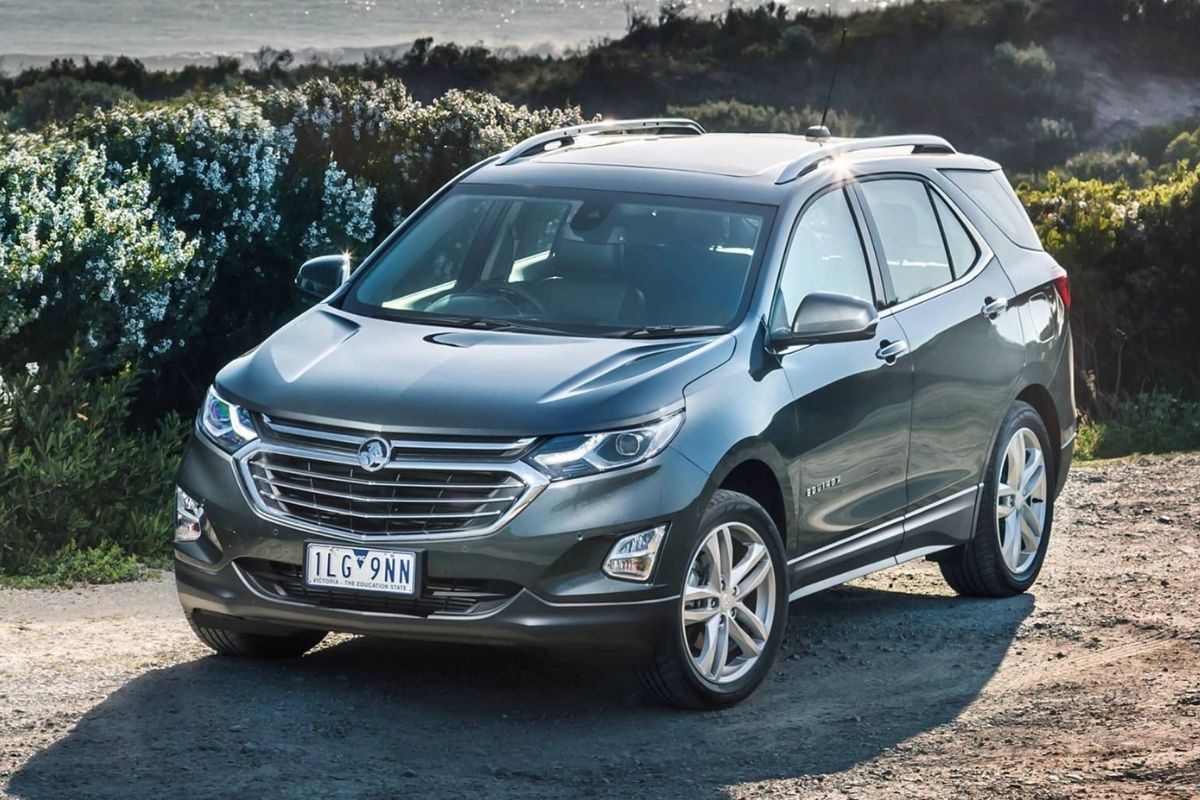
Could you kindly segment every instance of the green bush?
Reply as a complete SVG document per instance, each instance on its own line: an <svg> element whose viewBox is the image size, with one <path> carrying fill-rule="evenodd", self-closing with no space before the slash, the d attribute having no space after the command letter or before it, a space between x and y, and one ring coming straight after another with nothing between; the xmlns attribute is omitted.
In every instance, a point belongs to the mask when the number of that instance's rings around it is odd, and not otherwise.
<svg viewBox="0 0 1200 800"><path fill-rule="evenodd" d="M0 385L0 576L46 571L48 563L59 563L68 555L73 570L101 569L124 575L131 561L123 556L162 558L169 552L172 489L185 429L178 416L170 413L148 433L132 428L130 404L140 378L130 367L110 376L92 374L78 348L57 365L41 368L31 363L22 374L7 374Z"/></svg>
<svg viewBox="0 0 1200 800"><path fill-rule="evenodd" d="M150 572L135 555L126 552L117 544L81 550L73 544L69 544L57 552L48 556L39 555L31 558L18 576L0 574L0 584L17 588L32 588L46 586L70 586L76 584L105 584L135 580L146 575Z"/></svg>
<svg viewBox="0 0 1200 800"><path fill-rule="evenodd" d="M1150 182L1153 177L1148 160L1144 156L1128 150L1117 152L1102 150L1091 150L1073 156L1066 161L1063 169L1064 175L1086 181L1095 180L1110 182L1124 181L1132 186L1140 186Z"/></svg>
<svg viewBox="0 0 1200 800"><path fill-rule="evenodd" d="M1186 166L1200 165L1200 128L1193 131L1181 133L1169 142L1164 151L1163 158L1165 164L1172 165L1180 161L1185 162Z"/></svg>
<svg viewBox="0 0 1200 800"><path fill-rule="evenodd" d="M1176 393L1188 398L1200 397L1200 340L1195 333L1200 297L1200 261L1196 257L1196 242L1200 240L1200 168L1178 170L1165 180L1145 188L1133 188L1123 182L1107 183L1096 180L1066 179L1051 173L1041 186L1020 191L1045 245L1070 273L1073 299L1071 317L1076 349L1077 397L1081 408L1096 420L1110 419L1122 398L1151 390Z"/></svg>
<svg viewBox="0 0 1200 800"><path fill-rule="evenodd" d="M1023 93L1041 91L1053 80L1057 67L1047 52L1041 45L1033 44L1023 47L1019 47L1010 42L1003 42L995 47L988 64L989 68L1016 93Z"/></svg>
<svg viewBox="0 0 1200 800"><path fill-rule="evenodd" d="M197 390L223 362L257 343L299 307L290 285L299 263L316 254L343 251L363 255L406 214L455 173L537 131L581 121L576 109L530 111L480 93L451 91L431 103L416 102L399 81L335 83L321 78L289 89L246 90L201 97L182 105L120 106L35 133L0 134L0 369L50 360L79 339L95 362L112 370L132 360L145 364L159 379L155 411L192 405Z"/></svg>
<svg viewBox="0 0 1200 800"><path fill-rule="evenodd" d="M1141 394L1120 405L1111 420L1100 422L1084 422L1079 429L1076 446L1077 457L1083 460L1116 457L1139 453L1157 453L1200 449L1200 402L1189 402L1168 394Z"/></svg>
<svg viewBox="0 0 1200 800"><path fill-rule="evenodd" d="M132 91L122 86L70 77L54 77L25 86L14 93L14 110L10 113L17 124L26 127L36 127L51 121L65 121L84 111L108 109L120 102L133 100L137 97Z"/></svg>
<svg viewBox="0 0 1200 800"><path fill-rule="evenodd" d="M718 132L766 132L770 133L803 134L811 126L819 124L822 114L821 110L807 107L780 109L768 106L760 106L731 100L727 101L714 101L694 106L668 106L667 113L672 116L681 116L694 119L710 130ZM827 125L836 136L853 136L864 132L866 127L862 121L842 111L832 110L828 116Z"/></svg>

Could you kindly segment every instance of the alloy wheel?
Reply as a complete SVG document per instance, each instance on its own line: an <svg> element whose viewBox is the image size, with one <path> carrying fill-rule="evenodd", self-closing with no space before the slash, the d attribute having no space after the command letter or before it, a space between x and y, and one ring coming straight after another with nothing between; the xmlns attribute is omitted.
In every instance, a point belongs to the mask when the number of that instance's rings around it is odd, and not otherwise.
<svg viewBox="0 0 1200 800"><path fill-rule="evenodd" d="M996 498L996 517L1000 551L1005 564L1013 575L1019 575L1029 568L1036 559L1044 533L1047 508L1047 475L1044 455L1037 435L1030 428L1020 428L1013 434L1006 447L999 469Z"/></svg>
<svg viewBox="0 0 1200 800"><path fill-rule="evenodd" d="M681 615L684 638L694 668L698 675L712 683L725 684L738 680L753 667L765 647L777 613L775 564L761 534L747 524L728 521L717 526L706 535L694 557L685 582Z"/></svg>

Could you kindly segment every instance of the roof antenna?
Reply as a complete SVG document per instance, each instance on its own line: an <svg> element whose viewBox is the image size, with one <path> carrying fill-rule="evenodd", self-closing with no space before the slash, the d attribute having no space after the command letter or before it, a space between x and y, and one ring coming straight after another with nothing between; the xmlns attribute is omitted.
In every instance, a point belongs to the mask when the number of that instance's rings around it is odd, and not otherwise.
<svg viewBox="0 0 1200 800"><path fill-rule="evenodd" d="M834 66L829 85L821 119L820 125L811 127L806 132L806 138L813 141L821 141L831 138L831 133L826 124L832 97L848 32L848 28L844 26L842 31L838 48L836 52Z"/></svg>

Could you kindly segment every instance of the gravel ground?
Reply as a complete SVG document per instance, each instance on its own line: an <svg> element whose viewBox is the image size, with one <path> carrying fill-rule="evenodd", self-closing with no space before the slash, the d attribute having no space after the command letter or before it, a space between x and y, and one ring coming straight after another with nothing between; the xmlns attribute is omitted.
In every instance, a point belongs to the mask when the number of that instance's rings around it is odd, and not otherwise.
<svg viewBox="0 0 1200 800"><path fill-rule="evenodd" d="M347 798L471 797L1076 798L1200 798L1200 570L1200 454L1120 462L1075 469L1060 504L1055 537L1043 575L1031 594L993 602L952 597L932 564L920 562L794 603L786 644L772 676L752 700L729 712L685 713L642 705L627 672L611 665L562 662L531 652L416 645L339 636L296 663L254 664L214 658L194 641L178 610L170 580L70 591L0 591L0 791L0 796L19 798L198 798L240 796Z"/></svg>

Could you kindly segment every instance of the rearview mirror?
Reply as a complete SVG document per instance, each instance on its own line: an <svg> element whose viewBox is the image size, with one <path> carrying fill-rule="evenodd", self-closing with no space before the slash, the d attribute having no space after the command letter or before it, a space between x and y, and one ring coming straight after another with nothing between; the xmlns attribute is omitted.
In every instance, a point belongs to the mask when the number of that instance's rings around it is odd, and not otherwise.
<svg viewBox="0 0 1200 800"><path fill-rule="evenodd" d="M807 295L802 301L793 321L791 329L777 331L771 336L773 345L784 347L806 344L868 340L874 337L879 318L878 313L872 302L860 298L834 293L817 292Z"/></svg>
<svg viewBox="0 0 1200 800"><path fill-rule="evenodd" d="M318 300L326 298L350 277L350 258L345 255L328 255L314 258L303 263L296 276L295 285L302 295Z"/></svg>

